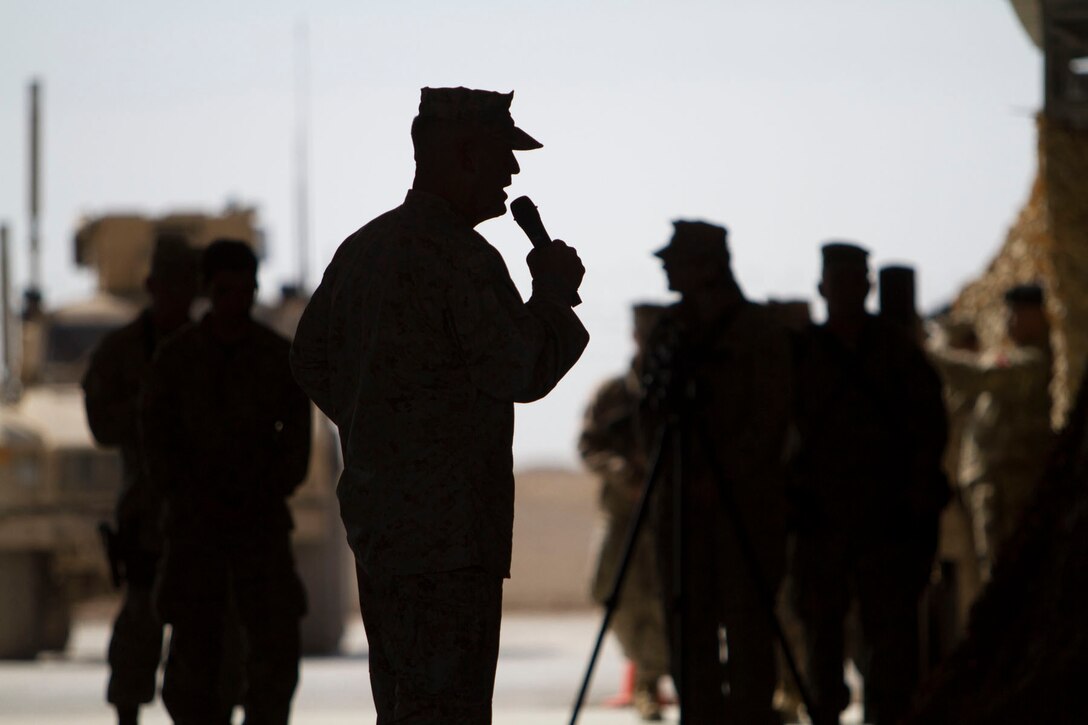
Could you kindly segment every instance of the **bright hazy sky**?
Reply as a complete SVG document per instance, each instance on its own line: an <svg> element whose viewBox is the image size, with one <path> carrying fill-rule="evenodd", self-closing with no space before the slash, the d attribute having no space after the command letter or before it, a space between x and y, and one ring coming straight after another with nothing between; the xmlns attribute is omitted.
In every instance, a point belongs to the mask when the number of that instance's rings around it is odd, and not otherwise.
<svg viewBox="0 0 1088 725"><path fill-rule="evenodd" d="M545 461L572 462L582 407L600 379L623 370L631 352L628 307L634 300L668 300L660 267L649 253L667 241L674 218L699 218L728 225L737 275L750 297L813 298L820 243L832 238L856 240L873 250L875 265L902 261L918 265L922 309L940 305L988 262L1027 194L1035 167L1033 114L1041 102L1041 61L1006 1L986 0L762 0L643 2L551 0L546 2L286 0L184 2L0 0L0 221L8 222L19 250L13 269L20 291L25 283L27 84L35 76L43 80L45 294L49 304L75 301L93 289L93 279L72 267L71 236L79 216L123 210L221 209L229 198L257 205L271 247L260 279L268 296L297 274L293 191L294 65L296 27L305 20L309 37L312 285L344 236L402 200L413 171L409 131L421 85L516 90L512 111L517 122L546 146L518 156L522 166L509 195L531 194L552 234L577 246L587 269L579 311L593 338L581 362L547 400L519 408L515 451L519 465ZM528 294L527 242L508 215L479 227L505 257L517 284Z"/></svg>

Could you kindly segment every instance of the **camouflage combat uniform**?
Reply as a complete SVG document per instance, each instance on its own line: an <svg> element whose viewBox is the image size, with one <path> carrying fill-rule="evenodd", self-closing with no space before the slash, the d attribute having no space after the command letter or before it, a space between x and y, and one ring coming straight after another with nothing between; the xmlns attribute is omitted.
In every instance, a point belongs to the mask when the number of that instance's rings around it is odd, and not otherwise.
<svg viewBox="0 0 1088 725"><path fill-rule="evenodd" d="M579 442L579 451L587 467L601 479L599 503L606 518L606 528L592 585L592 594L595 601L605 605L620 563L629 529L634 521L637 505L647 474L646 454L641 445L636 419L641 393L636 373L632 372L603 383L586 410ZM614 611L611 627L622 647L625 657L636 664L637 687L645 688L656 696L658 680L668 673L668 649L665 636L664 617L650 525L647 520L643 525L629 564L619 601Z"/></svg>
<svg viewBox="0 0 1088 725"><path fill-rule="evenodd" d="M935 550L938 515L947 499L947 483L939 467L948 432L939 379L916 344L885 322L869 316L855 350L848 347L823 326L811 326L801 341L796 380L795 418L799 443L789 485L796 530L791 572L795 608L806 633L809 682L822 722L837 722L839 714L849 703L849 693L843 679L844 625L852 600L857 602L862 632L862 655L857 662L864 678L866 719L878 725L897 722L908 707L918 675L918 603L929 576Z"/></svg>
<svg viewBox="0 0 1088 725"><path fill-rule="evenodd" d="M286 723L298 675L300 619L305 610L305 594L295 570L290 541L291 517L286 500L304 478L308 464L312 413L307 399L290 374L288 341L254 321L243 339L230 345L214 339L207 318L181 331L159 350L150 379L144 413L147 460L155 483L162 486L166 500L165 547L156 600L163 619L172 625L172 645L164 676L163 699L176 724L229 722L229 714L217 705L223 659L225 612L234 604L243 635L246 690L242 702L250 723Z"/></svg>
<svg viewBox="0 0 1088 725"><path fill-rule="evenodd" d="M95 350L82 382L89 426L99 445L119 448L122 458L123 482L116 509L117 547L125 584L124 604L114 623L108 654L111 673L107 691L107 701L124 709L151 702L156 692L156 675L162 652L163 625L155 613L151 598L151 589L162 547L160 523L161 499L146 478L138 431L140 390L150 368L152 357L159 341L149 310L144 310L133 322L106 336Z"/></svg>
<svg viewBox="0 0 1088 725"><path fill-rule="evenodd" d="M952 350L933 350L931 356L952 390L975 402L965 425L958 479L970 511L975 544L981 576L987 580L1003 541L1010 536L1037 485L1053 445L1054 436L1051 426L1051 400L1049 390L1053 359L1048 347L1023 346L1008 348L982 357Z"/></svg>
<svg viewBox="0 0 1088 725"><path fill-rule="evenodd" d="M655 353L667 348L673 380L694 380L694 399L683 408L683 525L681 573L683 607L680 616L683 643L678 641L674 608L670 604L676 582L674 520L676 482L668 475L655 503L655 533L668 614L673 676L682 687L685 718L696 723L727 722L762 723L779 722L771 703L777 680L774 635L768 617L784 572L786 550L783 454L788 423L791 380L788 335L765 307L743 300L709 324L695 327L682 318L682 306L673 306L650 338L647 375L660 379L662 359ZM754 575L741 552L741 544L731 511L739 516L759 570ZM644 419L651 439L663 420L662 413L648 410ZM729 661L723 674L718 628L725 627ZM670 448L664 471L672 471L675 452ZM703 426L712 448L706 449L699 427ZM677 661L676 652L683 651L684 661ZM733 502L720 498L725 491ZM721 696L726 683L729 696Z"/></svg>
<svg viewBox="0 0 1088 725"><path fill-rule="evenodd" d="M357 560L363 616L370 648L371 679L380 723L414 715L420 722L489 723L498 641L502 580L509 575L513 517L512 439L515 403L536 400L550 391L581 354L589 337L567 302L534 286L533 298L523 303L500 254L438 196L410 190L404 204L367 224L341 244L300 322L291 355L294 374L308 394L339 428L346 465L337 489L349 541Z"/></svg>

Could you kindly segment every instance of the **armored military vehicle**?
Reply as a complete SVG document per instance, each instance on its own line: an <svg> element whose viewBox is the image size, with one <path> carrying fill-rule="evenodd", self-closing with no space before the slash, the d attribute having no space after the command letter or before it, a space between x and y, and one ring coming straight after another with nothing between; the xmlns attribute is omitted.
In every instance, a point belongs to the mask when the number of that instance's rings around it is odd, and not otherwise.
<svg viewBox="0 0 1088 725"><path fill-rule="evenodd" d="M153 218L137 214L109 214L81 222L74 238L75 263L94 272L99 288L90 299L55 309L44 309L33 295L24 311L18 348L17 379L9 382L0 411L0 658L23 658L64 647L74 604L109 590L109 570L99 538L98 524L111 520L122 478L119 451L96 447L86 422L80 381L92 350L105 334L131 321L146 301L144 287L155 235L165 232L184 235L197 250L221 236L248 241L260 254L263 244L253 209L231 206L221 214L172 214ZM302 623L303 648L307 653L331 653L337 649L348 605L348 552L333 490L339 470L339 447L333 426L315 409L314 441L308 478L290 501L296 523L294 541L300 572L308 591L309 613ZM255 315L290 338L306 301L293 291L273 306L260 305Z"/></svg>

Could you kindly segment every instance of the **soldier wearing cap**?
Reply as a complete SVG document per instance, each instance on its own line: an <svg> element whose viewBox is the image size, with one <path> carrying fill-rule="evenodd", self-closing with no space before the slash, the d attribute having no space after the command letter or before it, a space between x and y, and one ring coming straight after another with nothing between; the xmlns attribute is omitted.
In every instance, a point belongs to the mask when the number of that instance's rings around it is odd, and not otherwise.
<svg viewBox="0 0 1088 725"><path fill-rule="evenodd" d="M656 500L654 518L671 653L670 664L686 722L778 723L772 702L777 677L773 633L768 617L784 570L785 536L782 459L789 412L790 351L787 333L770 310L746 299L732 271L726 228L698 221L676 221L670 243L656 253L663 263L670 289L680 294L680 302L668 308L650 338L646 376L650 383L643 421L651 441L671 414L677 414L683 450L669 446L664 470L672 472L680 455L681 480L667 474ZM719 631L725 627L729 662L722 663ZM754 554L754 562L745 559L742 536Z"/></svg>
<svg viewBox="0 0 1088 725"><path fill-rule="evenodd" d="M601 544L592 587L592 596L599 604L606 604L623 553L628 531L634 520L638 501L646 483L648 460L637 427L637 413L641 397L642 373L647 339L664 311L661 305L641 304L633 308L636 353L627 374L606 381L598 390L586 410L578 449L588 469L601 480L599 503L605 516L606 530ZM660 720L661 714L658 692L658 681L668 673L668 652L652 536L649 527L644 526L632 554L622 591L614 612L611 627L628 659L636 669L631 700L644 720Z"/></svg>
<svg viewBox="0 0 1088 725"><path fill-rule="evenodd" d="M540 148L541 144L513 124L509 109L513 94L460 88L424 88L412 132L416 163L415 181L403 204L366 224L341 244L301 319L292 350L292 367L301 386L340 429L345 466L338 488L342 516L356 560L362 613L370 649L370 675L379 722L484 723L489 721L498 647L503 578L509 576L513 515L512 437L515 403L543 398L576 362L589 338L570 306L585 272L574 250L558 240L533 250L526 259L533 278L533 296L523 302L499 253L473 227L506 212L506 188L519 170L513 151Z"/></svg>
<svg viewBox="0 0 1088 725"><path fill-rule="evenodd" d="M112 534L112 566L125 586L125 599L114 625L109 649L110 677L106 699L116 708L120 725L137 722L139 705L149 703L155 696L157 671L162 651L162 626L152 606L151 591L162 547L160 524L161 500L147 478L138 427L140 388L149 371L153 355L162 342L188 321L197 285L196 256L184 237L162 234L155 241L146 288L151 301L133 322L107 335L96 348L82 382L89 426L99 446L120 448L123 467L123 484L116 507L116 533Z"/></svg>
<svg viewBox="0 0 1088 725"><path fill-rule="evenodd" d="M963 398L974 401L965 424L957 478L970 514L980 577L987 582L1003 543L1012 532L1037 485L1053 443L1050 386L1053 363L1043 289L1035 283L1012 286L1004 295L1007 308L1006 341L997 348L982 354L935 345L929 351L950 388Z"/></svg>
<svg viewBox="0 0 1088 725"><path fill-rule="evenodd" d="M794 421L799 442L791 464L790 493L794 535L791 569L794 606L806 635L808 677L817 711L810 713L815 723L836 723L849 702L849 692L843 679L844 625L852 600L856 600L861 626L862 654L857 663L864 679L866 721L879 725L896 723L909 706L918 674L918 605L932 566L939 513L947 499L947 485L940 468L947 432L940 380L918 345L897 327L866 312L865 303L870 290L868 252L852 243L831 243L822 247L823 267L819 290L827 306L827 322L807 329L798 351Z"/></svg>

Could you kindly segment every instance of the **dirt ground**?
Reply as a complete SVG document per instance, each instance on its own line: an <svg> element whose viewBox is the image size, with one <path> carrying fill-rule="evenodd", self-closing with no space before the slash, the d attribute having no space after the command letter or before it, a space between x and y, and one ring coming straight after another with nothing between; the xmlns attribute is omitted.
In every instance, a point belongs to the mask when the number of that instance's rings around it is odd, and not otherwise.
<svg viewBox="0 0 1088 725"><path fill-rule="evenodd" d="M568 469L538 469L516 472L516 485L512 574L504 588L504 604L507 609L533 610L582 608L591 606L589 583L596 561L596 550L602 526L597 507L598 483L590 473Z"/></svg>

